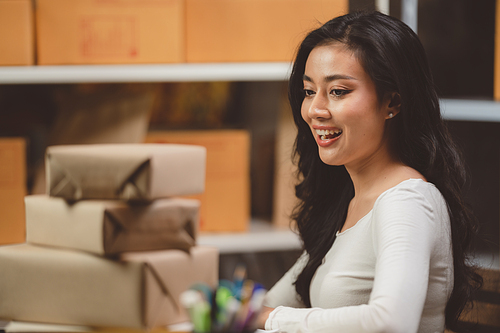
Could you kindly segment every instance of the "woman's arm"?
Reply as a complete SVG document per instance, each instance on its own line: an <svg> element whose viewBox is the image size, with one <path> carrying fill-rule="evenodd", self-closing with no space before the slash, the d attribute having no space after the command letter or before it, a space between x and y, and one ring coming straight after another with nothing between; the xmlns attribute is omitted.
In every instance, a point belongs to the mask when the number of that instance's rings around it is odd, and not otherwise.
<svg viewBox="0 0 500 333"><path fill-rule="evenodd" d="M388 191L379 198L372 213L372 228L376 261L375 280L368 304L331 309L298 309L290 307L280 306L271 312L265 326L266 330L279 328L282 332L345 332L417 332L427 292L429 273L429 265L437 228L436 224L446 222L436 220L432 207L422 194L409 188L396 191Z"/></svg>

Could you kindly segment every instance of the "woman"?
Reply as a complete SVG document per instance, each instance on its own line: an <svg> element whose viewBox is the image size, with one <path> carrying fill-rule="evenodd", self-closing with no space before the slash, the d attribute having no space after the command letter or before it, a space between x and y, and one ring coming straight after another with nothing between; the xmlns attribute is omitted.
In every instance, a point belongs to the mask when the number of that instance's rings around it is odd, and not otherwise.
<svg viewBox="0 0 500 333"><path fill-rule="evenodd" d="M300 182L296 187L296 194L300 202L293 215L304 246L304 253L298 261L268 293L264 310L260 317L260 327L288 332L443 332L445 328L457 329L457 320L473 290L482 280L466 263L466 257L476 225L462 199L461 192L465 176L460 155L450 138L440 114L439 104L422 45L411 29L397 19L376 12L349 14L332 20L308 35L299 47L290 80L289 98L298 132L295 146Z"/></svg>

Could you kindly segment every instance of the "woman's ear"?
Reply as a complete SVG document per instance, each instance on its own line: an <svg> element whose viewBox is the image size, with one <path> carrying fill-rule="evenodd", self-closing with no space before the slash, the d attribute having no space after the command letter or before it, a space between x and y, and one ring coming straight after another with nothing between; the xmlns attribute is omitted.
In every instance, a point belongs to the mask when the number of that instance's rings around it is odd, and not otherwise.
<svg viewBox="0 0 500 333"><path fill-rule="evenodd" d="M392 118L397 115L400 111L401 101L401 97L398 92L393 92L387 97L389 97L389 101L387 109L387 118Z"/></svg>

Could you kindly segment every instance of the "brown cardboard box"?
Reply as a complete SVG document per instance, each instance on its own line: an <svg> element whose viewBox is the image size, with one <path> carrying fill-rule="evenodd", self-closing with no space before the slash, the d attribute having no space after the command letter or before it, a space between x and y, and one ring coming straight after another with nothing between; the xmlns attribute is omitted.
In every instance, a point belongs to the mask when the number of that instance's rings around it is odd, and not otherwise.
<svg viewBox="0 0 500 333"><path fill-rule="evenodd" d="M496 0L496 11L495 38L494 61L494 99L500 102L500 0Z"/></svg>
<svg viewBox="0 0 500 333"><path fill-rule="evenodd" d="M38 63L42 65L57 64L104 64L127 63L168 63L184 61L184 0L37 0L37 47Z"/></svg>
<svg viewBox="0 0 500 333"><path fill-rule="evenodd" d="M148 129L151 110L156 94L156 89L153 84L104 84L83 84L59 86L58 89L53 90L53 98L56 104L57 114L52 124L48 138L49 145L91 144L142 143ZM42 194L46 192L45 169L42 162L37 169L31 193L36 194Z"/></svg>
<svg viewBox="0 0 500 333"><path fill-rule="evenodd" d="M273 205L273 224L278 227L286 228L291 226L291 215L294 207L297 205L298 201L295 195L295 186L297 182L296 177L297 168L292 159L293 148L297 131L288 102L283 101L279 118L276 140L275 163L275 175Z"/></svg>
<svg viewBox="0 0 500 333"><path fill-rule="evenodd" d="M150 132L146 138L146 142L153 143L171 143L203 145L207 150L207 168L205 193L199 197L201 205L200 231L247 231L250 217L249 203L250 199L249 174L249 133L242 130L208 130L206 131L176 131Z"/></svg>
<svg viewBox="0 0 500 333"><path fill-rule="evenodd" d="M24 197L26 194L26 150L24 138L0 138L0 244L24 243L25 239L25 226Z"/></svg>
<svg viewBox="0 0 500 333"><path fill-rule="evenodd" d="M306 32L335 17L348 12L348 0L196 0L186 0L186 54L187 62L242 62L265 61L291 61L295 50Z"/></svg>
<svg viewBox="0 0 500 333"><path fill-rule="evenodd" d="M34 32L33 9L31 0L0 0L0 65L34 65Z"/></svg>
<svg viewBox="0 0 500 333"><path fill-rule="evenodd" d="M0 247L0 266L2 270L0 277L0 319L105 327L152 328L187 321L188 317L179 302L179 295L195 283L203 282L215 288L218 278L218 250L210 247L193 247L189 253L179 250L172 250L149 252L132 252L122 255L119 261L114 261L80 251L63 250L24 244Z"/></svg>
<svg viewBox="0 0 500 333"><path fill-rule="evenodd" d="M198 200L176 198L172 199L159 199L149 203L128 204L122 201L84 200L73 203L67 203L64 199L42 195L32 195L25 198L26 208L26 239L28 243L62 247L86 251L101 255L114 255L125 252L152 250L179 249L187 251L195 244L196 232L199 221L199 208L200 204Z"/></svg>
<svg viewBox="0 0 500 333"><path fill-rule="evenodd" d="M46 161L47 194L72 200L89 199L112 199L149 201L164 197L198 194L203 193L205 180L206 148L199 146L190 145L138 144L98 144L94 145L73 145L51 146L47 148Z"/></svg>

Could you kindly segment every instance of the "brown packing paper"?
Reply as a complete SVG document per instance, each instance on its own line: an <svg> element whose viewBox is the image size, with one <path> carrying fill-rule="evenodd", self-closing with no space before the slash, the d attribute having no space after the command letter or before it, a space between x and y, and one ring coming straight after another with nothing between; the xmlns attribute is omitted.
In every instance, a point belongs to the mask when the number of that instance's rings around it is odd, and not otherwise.
<svg viewBox="0 0 500 333"><path fill-rule="evenodd" d="M215 287L218 277L218 250L214 248L194 246L189 253L180 250L128 253L122 256L120 261L115 261L78 251L56 249L25 244L0 247L0 266L2 270L0 277L0 319L104 327L150 328L188 321L187 315L179 302L179 295L195 283L204 283Z"/></svg>
<svg viewBox="0 0 500 333"><path fill-rule="evenodd" d="M26 215L27 243L55 246L76 249L90 252L101 255L112 255L129 251L136 251L174 249L188 250L194 245L197 226L199 222L199 201L187 199L159 199L150 203L141 203L129 204L119 201L107 201L85 200L72 203L67 203L64 199L42 195L34 195L25 197Z"/></svg>
<svg viewBox="0 0 500 333"><path fill-rule="evenodd" d="M111 199L148 201L163 197L197 194L204 192L205 176L206 148L199 146L190 145L144 144L104 144L100 145L82 145L52 146L47 149L46 160L47 193L52 196L63 197L70 200L91 199Z"/></svg>

